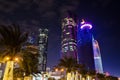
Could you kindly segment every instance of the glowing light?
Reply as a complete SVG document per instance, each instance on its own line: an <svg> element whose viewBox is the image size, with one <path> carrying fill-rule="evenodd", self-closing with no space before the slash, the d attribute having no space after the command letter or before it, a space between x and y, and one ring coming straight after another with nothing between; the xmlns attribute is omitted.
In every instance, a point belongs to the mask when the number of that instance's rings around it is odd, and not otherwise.
<svg viewBox="0 0 120 80"><path fill-rule="evenodd" d="M62 72L65 70L62 68L61 71Z"/></svg>
<svg viewBox="0 0 120 80"><path fill-rule="evenodd" d="M57 67L55 70L56 71L58 71Z"/></svg>
<svg viewBox="0 0 120 80"><path fill-rule="evenodd" d="M120 80L120 78L117 79Z"/></svg>
<svg viewBox="0 0 120 80"><path fill-rule="evenodd" d="M17 57L13 60L18 61L19 61L19 59Z"/></svg>
<svg viewBox="0 0 120 80"><path fill-rule="evenodd" d="M10 60L10 57L6 57L6 60Z"/></svg>
<svg viewBox="0 0 120 80"><path fill-rule="evenodd" d="M81 24L84 24L85 22L83 18Z"/></svg>
<svg viewBox="0 0 120 80"><path fill-rule="evenodd" d="M66 33L67 35L71 33L69 32Z"/></svg>
<svg viewBox="0 0 120 80"><path fill-rule="evenodd" d="M108 76L110 75L109 72L106 72L105 75Z"/></svg>
<svg viewBox="0 0 120 80"><path fill-rule="evenodd" d="M83 24L82 26L81 24L81 29L86 28L87 28L91 29L92 27L92 25L90 24Z"/></svg>

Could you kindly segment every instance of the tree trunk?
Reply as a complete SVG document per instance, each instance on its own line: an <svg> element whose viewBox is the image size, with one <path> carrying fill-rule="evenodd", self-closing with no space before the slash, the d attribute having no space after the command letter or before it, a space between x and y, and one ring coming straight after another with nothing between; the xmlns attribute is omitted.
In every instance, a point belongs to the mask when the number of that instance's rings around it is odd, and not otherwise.
<svg viewBox="0 0 120 80"><path fill-rule="evenodd" d="M72 77L71 73L72 72L67 72L67 80L71 80L71 75Z"/></svg>
<svg viewBox="0 0 120 80"><path fill-rule="evenodd" d="M4 74L3 76L3 80L13 80L13 67L14 61L7 61Z"/></svg>

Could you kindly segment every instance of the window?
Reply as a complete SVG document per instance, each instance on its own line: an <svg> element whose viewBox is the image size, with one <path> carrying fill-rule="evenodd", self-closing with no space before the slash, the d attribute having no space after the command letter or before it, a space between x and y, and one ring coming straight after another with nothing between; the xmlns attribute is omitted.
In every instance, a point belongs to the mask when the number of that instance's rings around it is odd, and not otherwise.
<svg viewBox="0 0 120 80"><path fill-rule="evenodd" d="M67 46L65 47L64 48L64 52L67 52L68 48Z"/></svg>
<svg viewBox="0 0 120 80"><path fill-rule="evenodd" d="M70 51L74 51L73 46L70 46Z"/></svg>
<svg viewBox="0 0 120 80"><path fill-rule="evenodd" d="M69 32L66 33L67 35L71 33Z"/></svg>
<svg viewBox="0 0 120 80"><path fill-rule="evenodd" d="M68 28L72 28L74 26L69 25Z"/></svg>

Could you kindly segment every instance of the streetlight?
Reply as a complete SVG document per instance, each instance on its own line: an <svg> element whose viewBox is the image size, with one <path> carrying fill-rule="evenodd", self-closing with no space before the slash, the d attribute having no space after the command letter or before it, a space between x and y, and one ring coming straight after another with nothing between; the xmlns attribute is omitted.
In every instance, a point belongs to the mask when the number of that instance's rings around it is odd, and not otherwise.
<svg viewBox="0 0 120 80"><path fill-rule="evenodd" d="M15 56L14 61L18 62L20 60L18 59L20 58L16 57Z"/></svg>
<svg viewBox="0 0 120 80"><path fill-rule="evenodd" d="M10 57L7 56L6 59L7 61L10 60Z"/></svg>
<svg viewBox="0 0 120 80"><path fill-rule="evenodd" d="M62 72L65 70L62 68L61 71Z"/></svg>
<svg viewBox="0 0 120 80"><path fill-rule="evenodd" d="M56 68L55 70L57 73L58 69L58 68Z"/></svg>

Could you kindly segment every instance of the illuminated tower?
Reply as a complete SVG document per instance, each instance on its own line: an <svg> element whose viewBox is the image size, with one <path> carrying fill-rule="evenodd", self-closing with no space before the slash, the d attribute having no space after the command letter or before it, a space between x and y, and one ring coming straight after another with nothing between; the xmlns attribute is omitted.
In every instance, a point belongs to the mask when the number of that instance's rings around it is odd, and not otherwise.
<svg viewBox="0 0 120 80"><path fill-rule="evenodd" d="M34 33L30 33L32 34L28 36L27 44L28 43L33 45L34 43L35 45L35 37Z"/></svg>
<svg viewBox="0 0 120 80"><path fill-rule="evenodd" d="M61 45L62 51L61 57L63 58L64 56L71 57L75 58L77 60L78 59L77 56L77 40L76 42L77 34L77 24L74 18L70 16L67 17L62 20L62 31L61 36L62 40L61 43L62 47Z"/></svg>
<svg viewBox="0 0 120 80"><path fill-rule="evenodd" d="M97 41L95 39L94 41L94 37L92 40L93 44L94 57L95 65L95 70L99 73L103 73L103 70L101 57L99 45Z"/></svg>
<svg viewBox="0 0 120 80"><path fill-rule="evenodd" d="M87 70L95 70L94 57L92 43L92 35L91 28L92 30L92 25L88 23L83 20L80 25L80 27L78 27L77 41L78 49L79 63L84 64L85 65Z"/></svg>
<svg viewBox="0 0 120 80"><path fill-rule="evenodd" d="M39 59L39 65L38 69L41 71L46 71L47 57L47 53L48 39L48 29L39 29L40 34L39 35L39 42L38 40L39 48L39 56L40 54Z"/></svg>

